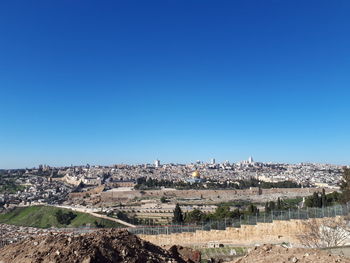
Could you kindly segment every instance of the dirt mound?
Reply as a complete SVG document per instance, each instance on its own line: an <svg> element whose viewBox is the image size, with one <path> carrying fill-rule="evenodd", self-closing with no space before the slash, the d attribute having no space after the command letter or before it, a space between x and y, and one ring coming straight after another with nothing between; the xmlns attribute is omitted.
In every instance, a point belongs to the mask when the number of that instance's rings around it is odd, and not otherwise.
<svg viewBox="0 0 350 263"><path fill-rule="evenodd" d="M0 250L0 262L9 263L69 263L113 263L117 262L134 263L156 263L165 262L192 263L193 261L187 257L183 257L180 250L175 248L168 251L141 239L125 230L101 230L90 233L76 236L63 234L50 234L44 237L29 238L18 243L6 246Z"/></svg>
<svg viewBox="0 0 350 263"><path fill-rule="evenodd" d="M287 248L279 246L264 245L259 247L256 247L244 257L232 262L233 263L252 263L250 262L259 263L290 263L288 262L297 263L350 263L350 259L330 254L325 251L315 249L293 248Z"/></svg>
<svg viewBox="0 0 350 263"><path fill-rule="evenodd" d="M201 253L198 251L190 248L174 245L170 247L169 250L172 254L183 258L187 261L189 262L193 262L197 263L201 262Z"/></svg>

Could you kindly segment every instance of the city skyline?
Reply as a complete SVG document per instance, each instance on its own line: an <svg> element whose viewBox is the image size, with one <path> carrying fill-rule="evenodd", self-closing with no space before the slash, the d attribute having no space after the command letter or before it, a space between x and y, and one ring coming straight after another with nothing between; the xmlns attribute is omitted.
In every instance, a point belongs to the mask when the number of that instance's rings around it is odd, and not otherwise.
<svg viewBox="0 0 350 263"><path fill-rule="evenodd" d="M96 2L68 1L51 2L41 1L36 3L21 0L0 3L0 33L2 37L0 44L0 168L23 168L46 164L56 166L76 164L152 163L157 157L163 162L185 163L214 158L219 162L224 160L237 161L251 156L265 162L293 163L308 162L346 165L350 163L349 117L350 51L350 2L346 1L280 1L223 1L219 3L212 1L138 1L134 3L117 1Z"/></svg>
<svg viewBox="0 0 350 263"><path fill-rule="evenodd" d="M111 167L119 165L123 165L138 166L142 165L153 166L156 168L162 167L164 165L215 165L217 166L221 164L237 165L242 164L278 164L295 165L306 164L325 165L340 166L349 167L349 164L333 163L322 163L305 161L296 163L286 162L276 162L271 160L269 161L256 160L251 156L247 157L249 158L238 160L231 160L227 159L223 160L218 160L215 158L211 158L207 160L192 160L188 162L179 162L167 161L165 162L159 159L157 159L150 161L135 163L128 162L116 163L81 163L58 165L51 164L45 163L39 163L35 165L31 166L23 167L0 167L0 170L4 170L9 169L9 170L24 169L36 169L42 167L60 168L61 167L88 167L86 166L95 167Z"/></svg>

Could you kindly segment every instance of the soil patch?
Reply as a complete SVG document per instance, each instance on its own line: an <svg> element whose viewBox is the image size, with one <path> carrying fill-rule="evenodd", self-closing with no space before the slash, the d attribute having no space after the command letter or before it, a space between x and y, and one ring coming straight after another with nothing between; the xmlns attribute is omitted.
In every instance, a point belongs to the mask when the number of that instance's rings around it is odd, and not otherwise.
<svg viewBox="0 0 350 263"><path fill-rule="evenodd" d="M91 263L114 263L118 262L133 263L162 263L160 262L197 263L187 255L182 255L182 249L174 247L168 251L147 241L141 239L125 230L107 229L109 230L101 230L90 233L78 235L62 234L50 234L46 236L41 236L33 238L29 238L20 242L3 247L0 251L0 262L9 263Z"/></svg>
<svg viewBox="0 0 350 263"><path fill-rule="evenodd" d="M288 262L297 263L350 263L350 259L328 253L328 252L316 249L294 248L288 248L280 246L265 245L258 247L256 247L245 256L235 261L230 262L233 263L273 263L290 263Z"/></svg>

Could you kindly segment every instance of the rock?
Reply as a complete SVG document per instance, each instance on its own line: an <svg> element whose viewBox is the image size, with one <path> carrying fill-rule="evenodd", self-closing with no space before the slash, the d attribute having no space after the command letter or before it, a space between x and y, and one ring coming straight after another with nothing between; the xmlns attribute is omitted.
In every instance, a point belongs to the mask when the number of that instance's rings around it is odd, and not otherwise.
<svg viewBox="0 0 350 263"><path fill-rule="evenodd" d="M85 259L81 262L84 263L91 263L92 262L91 257L86 257L88 258L83 258Z"/></svg>

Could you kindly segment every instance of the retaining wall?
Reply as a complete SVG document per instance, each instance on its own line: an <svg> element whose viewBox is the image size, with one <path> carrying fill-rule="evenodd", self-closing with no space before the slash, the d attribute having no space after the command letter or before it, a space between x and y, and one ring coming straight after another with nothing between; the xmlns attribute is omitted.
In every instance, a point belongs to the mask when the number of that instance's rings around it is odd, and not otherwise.
<svg viewBox="0 0 350 263"><path fill-rule="evenodd" d="M243 225L239 228L235 228L229 227L224 230L215 230L205 231L199 230L195 232L188 232L165 235L164 234L158 235L137 235L141 238L161 246L164 245L174 245L174 244L183 246L200 245L206 244L211 241L216 241L220 243L240 246L244 245L248 246L251 245L269 243L279 243L286 242L296 244L300 243L297 237L305 232L305 220L297 220L281 221L277 220L272 223L259 223L256 225ZM322 221L328 218L318 218L316 219L307 219L310 220ZM338 220L341 218L337 216L337 219L333 218L333 219Z"/></svg>

